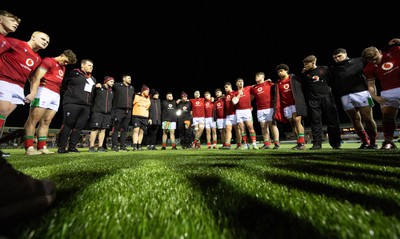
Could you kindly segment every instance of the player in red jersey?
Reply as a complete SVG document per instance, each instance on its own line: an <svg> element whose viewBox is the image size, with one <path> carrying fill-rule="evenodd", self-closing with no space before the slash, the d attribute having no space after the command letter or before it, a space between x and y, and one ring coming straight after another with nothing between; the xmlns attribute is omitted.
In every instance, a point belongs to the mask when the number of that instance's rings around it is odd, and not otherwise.
<svg viewBox="0 0 400 239"><path fill-rule="evenodd" d="M232 129L235 131L237 147L234 149L241 149L241 144L242 140L241 135L239 128L237 124L237 119L236 114L235 105L232 100L233 99L237 96L237 93L232 89L232 85L229 81L224 84L225 93L224 102L226 119L225 117L225 127L226 125L225 134L225 144L221 149L225 150L229 150L231 148L232 130Z"/></svg>
<svg viewBox="0 0 400 239"><path fill-rule="evenodd" d="M35 31L32 35L29 41L23 41L13 38L6 38L9 47L4 52L0 54L0 129L2 128L7 116L11 114L16 109L17 105L22 105L26 103L31 103L35 96L37 88L31 87L31 92L26 97L24 94L24 87L27 80L43 60L37 52L38 50L45 49L49 44L50 38L45 32ZM31 81L31 86L38 83L35 81Z"/></svg>
<svg viewBox="0 0 400 239"><path fill-rule="evenodd" d="M237 122L240 129L243 144L245 145L245 149L248 149L246 129L248 130L252 144L253 149L258 149L256 142L256 133L253 124L252 109L251 100L255 97L251 95L251 90L252 86L244 86L244 82L243 78L237 78L236 81L237 92L237 96L239 100L235 106L236 108L236 112Z"/></svg>
<svg viewBox="0 0 400 239"><path fill-rule="evenodd" d="M192 148L198 148L198 150L201 146L200 140L204 130L205 124L205 111L204 106L205 100L204 98L200 98L200 91L196 90L194 93L194 97L193 99L189 99L190 104L191 103L192 107L193 125L195 129L195 138L193 143Z"/></svg>
<svg viewBox="0 0 400 239"><path fill-rule="evenodd" d="M368 89L373 99L380 105L382 113L382 123L384 138L381 149L386 150L396 149L398 147L393 143L394 132L396 129L396 120L398 109L400 105L400 39L395 38L389 41L389 45L394 45L387 51L385 53L373 46L368 47L363 50L361 54L362 58L368 62L364 69L364 73L368 83ZM375 83L376 79L380 82L381 89L379 96Z"/></svg>
<svg viewBox="0 0 400 239"><path fill-rule="evenodd" d="M225 145L225 130L226 126L225 119L226 121L225 107L225 103L224 94L223 94L221 89L217 88L215 91L214 109L215 113L214 117L216 121L216 126L220 134L221 141L222 143L222 147L226 146Z"/></svg>
<svg viewBox="0 0 400 239"><path fill-rule="evenodd" d="M205 103L204 101L205 113L205 127L206 131L207 149L212 149L210 148L216 149L217 139L217 134L216 123L214 119L214 99L209 91L204 92Z"/></svg>
<svg viewBox="0 0 400 239"><path fill-rule="evenodd" d="M77 60L75 53L71 50L65 50L63 53L55 57L48 57L44 58L40 66L35 71L30 79L33 83L31 88L38 92L31 103L29 115L25 123L25 143L26 155L50 154L55 153L48 150L46 143L50 124L55 115L58 111L60 103L60 91L66 68L64 67L69 64L75 64ZM37 150L34 149L34 139L36 128L36 125L39 123L37 135Z"/></svg>
<svg viewBox="0 0 400 239"><path fill-rule="evenodd" d="M297 145L291 149L298 150L305 150L304 127L302 123L302 116L307 117L307 108L303 93L302 86L297 76L293 74L289 74L289 67L285 64L278 64L275 69L279 77L279 78L276 84L275 92L275 107L276 111L274 117L278 120L284 122L289 121L290 124L297 138Z"/></svg>
<svg viewBox="0 0 400 239"><path fill-rule="evenodd" d="M256 72L255 78L256 84L251 87L251 93L254 97L256 101L257 111L257 119L260 124L262 132L264 146L260 149L269 149L270 147L271 141L273 141L274 145L273 149L279 149L279 131L276 123L273 118L274 112L274 83L269 79L265 80L265 72ZM273 139L271 140L270 134L272 134Z"/></svg>

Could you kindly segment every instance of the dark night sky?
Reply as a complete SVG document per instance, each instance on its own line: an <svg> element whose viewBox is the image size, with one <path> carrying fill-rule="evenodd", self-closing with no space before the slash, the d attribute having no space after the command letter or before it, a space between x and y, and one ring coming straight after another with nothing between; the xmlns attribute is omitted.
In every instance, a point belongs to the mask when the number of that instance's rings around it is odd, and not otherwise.
<svg viewBox="0 0 400 239"><path fill-rule="evenodd" d="M25 3L13 1L5 1L0 4L0 8L13 12L22 19L19 29L8 36L25 40L29 40L31 33L37 29L50 34L50 44L48 48L38 52L42 57L59 55L65 48L74 50L79 59L89 58L94 61L94 77L101 82L104 76L111 75L119 82L123 73L131 74L133 78L133 86L139 90L143 84L160 91L162 100L167 91L173 92L176 100L183 90L191 97L195 90L214 92L215 88L222 87L226 81L234 82L238 76L244 77L246 84L253 84L255 72L264 71L267 77L275 80L277 76L274 69L277 64L286 62L291 68L291 72L298 73L302 67L302 58L313 53L318 59L317 65L332 65L331 51L339 47L347 48L350 57L357 57L365 47L373 45L379 47L384 46L392 37L400 37L398 31L398 15L380 11L374 6L368 6L369 10L350 9L345 6L324 4L324 6L307 6L307 11L293 6L290 10L289 2L275 2L279 5L269 6L244 3L220 6L215 2L209 4L204 2L190 2L186 4L133 3L119 5L117 0L106 4L83 2L74 5L70 2L56 2L52 5L42 5L45 3ZM20 107L7 119L7 126L23 126L19 119L26 119L28 106ZM61 109L50 127L59 127L61 119ZM92 9L86 8L85 4L92 4ZM68 68L79 67L79 63ZM340 117L347 122L347 116Z"/></svg>

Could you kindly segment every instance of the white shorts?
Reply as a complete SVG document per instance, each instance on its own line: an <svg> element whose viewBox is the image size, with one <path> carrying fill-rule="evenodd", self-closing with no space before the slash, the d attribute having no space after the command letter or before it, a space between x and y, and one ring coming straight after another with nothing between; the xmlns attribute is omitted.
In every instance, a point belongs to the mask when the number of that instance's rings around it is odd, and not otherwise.
<svg viewBox="0 0 400 239"><path fill-rule="evenodd" d="M217 119L217 123L216 121L217 127L218 129L222 129L226 128L226 127L225 123L226 119Z"/></svg>
<svg viewBox="0 0 400 239"><path fill-rule="evenodd" d="M176 122L163 121L162 123L162 127L163 131L165 129L171 130L175 130L176 128Z"/></svg>
<svg viewBox="0 0 400 239"><path fill-rule="evenodd" d="M295 105L292 105L288 106L284 108L283 109L284 117L288 119L291 119L293 115L293 113L296 113L296 109Z"/></svg>
<svg viewBox="0 0 400 239"><path fill-rule="evenodd" d="M252 121L253 119L251 109L239 109L241 110L236 110L237 123L245 122L248 121Z"/></svg>
<svg viewBox="0 0 400 239"><path fill-rule="evenodd" d="M257 116L258 122L262 123L267 122L272 122L273 120L274 109L273 108L269 108L267 109L257 110Z"/></svg>
<svg viewBox="0 0 400 239"><path fill-rule="evenodd" d="M18 85L17 84L13 84L5 81L0 80L0 100L3 101L7 101L12 103L13 104L17 105L21 105L25 104L24 99L25 101L24 89Z"/></svg>
<svg viewBox="0 0 400 239"><path fill-rule="evenodd" d="M214 117L207 117L209 118L205 118L205 127L206 129L211 128L216 128L216 124L213 118Z"/></svg>
<svg viewBox="0 0 400 239"><path fill-rule="evenodd" d="M193 126L197 126L195 125L199 126L200 124L204 125L205 121L205 118L203 117L194 117L193 120Z"/></svg>
<svg viewBox="0 0 400 239"><path fill-rule="evenodd" d="M58 111L60 104L60 94L43 87L39 87L36 95L34 100L32 101L30 106L33 107L37 107L54 110L54 111Z"/></svg>
<svg viewBox="0 0 400 239"><path fill-rule="evenodd" d="M399 88L389 89L391 90L386 90L381 92L381 97L388 99L389 100L382 105L381 104L381 108L384 107L390 106L393 107L400 108L400 86Z"/></svg>
<svg viewBox="0 0 400 239"><path fill-rule="evenodd" d="M363 107L368 106L373 107L374 105L374 103L370 94L369 91L365 90L367 91L355 92L357 93L351 93L347 95L342 96L341 99L342 104L343 108L345 111L353 109L357 107Z"/></svg>
<svg viewBox="0 0 400 239"><path fill-rule="evenodd" d="M237 116L235 115L229 115L227 116L226 117L225 122L225 126L230 125L236 125L237 123Z"/></svg>

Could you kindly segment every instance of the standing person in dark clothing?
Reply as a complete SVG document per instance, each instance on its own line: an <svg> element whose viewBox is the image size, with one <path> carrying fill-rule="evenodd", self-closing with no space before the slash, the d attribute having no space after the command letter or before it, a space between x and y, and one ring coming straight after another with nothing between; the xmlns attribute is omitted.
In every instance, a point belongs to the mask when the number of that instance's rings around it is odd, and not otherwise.
<svg viewBox="0 0 400 239"><path fill-rule="evenodd" d="M363 73L363 70L366 63L361 57L357 58L349 58L346 50L342 48L339 48L333 51L332 56L336 64L333 65L331 69L336 90L341 98L342 105L344 110L350 119L357 134L360 138L362 143L359 149L377 149L378 147L376 143L377 131L376 123L373 117L372 109L374 105L373 100L368 90L366 79ZM363 123L365 123L365 130L363 124Z"/></svg>
<svg viewBox="0 0 400 239"><path fill-rule="evenodd" d="M176 101L173 100L173 95L171 92L167 92L166 97L166 99L161 102L162 120L162 127L163 131L162 140L162 150L166 149L167 144L168 134L171 141L172 150L176 150L176 147L175 134L177 117L176 112L177 107L176 106Z"/></svg>
<svg viewBox="0 0 400 239"><path fill-rule="evenodd" d="M147 128L146 140L147 144L147 149L150 150L157 150L156 146L157 138L158 131L160 127L162 122L161 119L161 101L159 98L159 94L155 89L151 89L150 94L151 100L150 98L151 103L149 113L149 119L151 119L151 123Z"/></svg>
<svg viewBox="0 0 400 239"><path fill-rule="evenodd" d="M177 125L180 142L182 149L189 149L191 148L194 137L192 126L192 105L190 101L188 100L188 96L185 92L181 92L181 98L177 100L177 109L179 113L178 116L177 121L178 127Z"/></svg>
<svg viewBox="0 0 400 239"><path fill-rule="evenodd" d="M322 139L323 131L322 124L323 114L327 122L327 130L329 139L329 143L333 149L340 149L341 145L340 126L339 118L337 109L334 98L332 94L330 84L332 80L332 74L327 66L317 66L316 63L317 59L313 54L303 59L304 68L302 74L302 78L303 90L307 99L311 121L311 128L313 139L313 143L312 150L317 150L322 148Z"/></svg>
<svg viewBox="0 0 400 239"><path fill-rule="evenodd" d="M115 151L123 150L124 151L129 151L126 147L126 141L129 124L131 120L134 95L135 91L133 86L131 86L131 76L126 74L122 76L122 82L114 84L113 91L114 89L113 112L112 145L112 150ZM119 147L118 144L118 137L119 139Z"/></svg>
<svg viewBox="0 0 400 239"><path fill-rule="evenodd" d="M97 152L106 152L106 150L103 146L105 135L106 129L111 127L111 116L112 106L114 95L112 88L114 84L114 78L107 75L104 79L104 84L97 83L96 85L94 101L91 113L90 127L92 130L90 134L89 144L89 152L96 152L95 147L94 148L96 138L98 137L98 145Z"/></svg>
<svg viewBox="0 0 400 239"><path fill-rule="evenodd" d="M93 61L89 59L81 59L81 69L74 69L68 72L63 81L62 88L65 92L63 98L63 122L60 130L57 144L58 146L58 153L67 153L69 152L80 153L76 147L78 143L81 133L89 119L96 81L96 79L92 76L93 66ZM68 144L68 151L66 148Z"/></svg>

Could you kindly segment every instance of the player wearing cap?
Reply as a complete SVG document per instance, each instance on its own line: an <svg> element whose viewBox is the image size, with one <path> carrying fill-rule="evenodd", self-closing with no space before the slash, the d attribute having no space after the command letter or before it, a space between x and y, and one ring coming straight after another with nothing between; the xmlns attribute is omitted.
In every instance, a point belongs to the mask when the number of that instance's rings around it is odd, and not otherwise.
<svg viewBox="0 0 400 239"><path fill-rule="evenodd" d="M132 117L133 131L132 139L133 143L133 150L142 150L142 142L144 134L147 128L147 125L150 124L152 120L149 117L149 110L151 103L149 93L150 89L144 83L142 87L140 93L135 96L133 103Z"/></svg>
<svg viewBox="0 0 400 239"><path fill-rule="evenodd" d="M94 94L94 102L92 106L91 115L90 125L91 131L89 141L89 152L94 152L96 151L94 146L96 138L98 137L98 145L97 152L106 152L106 150L103 146L106 130L111 127L111 116L112 106L114 95L112 88L115 82L114 78L110 76L106 76L104 79L104 84L97 83L96 88Z"/></svg>

